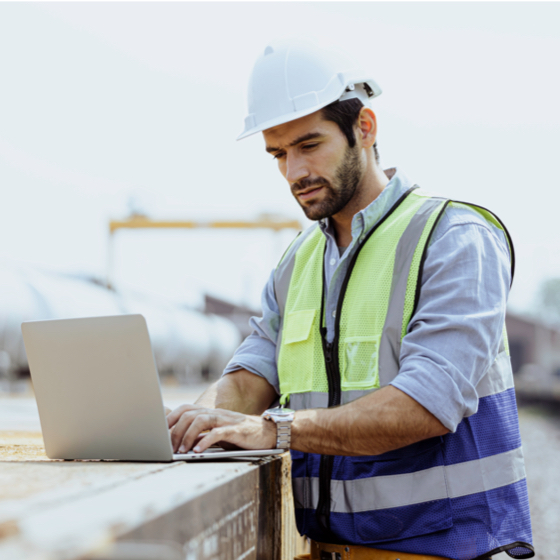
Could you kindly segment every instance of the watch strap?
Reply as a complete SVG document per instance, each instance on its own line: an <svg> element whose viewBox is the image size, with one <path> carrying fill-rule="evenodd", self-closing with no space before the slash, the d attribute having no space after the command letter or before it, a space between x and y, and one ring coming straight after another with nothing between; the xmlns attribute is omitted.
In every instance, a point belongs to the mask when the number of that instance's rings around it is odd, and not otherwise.
<svg viewBox="0 0 560 560"><path fill-rule="evenodd" d="M276 448L289 450L291 441L291 421L276 421L277 433L277 437Z"/></svg>

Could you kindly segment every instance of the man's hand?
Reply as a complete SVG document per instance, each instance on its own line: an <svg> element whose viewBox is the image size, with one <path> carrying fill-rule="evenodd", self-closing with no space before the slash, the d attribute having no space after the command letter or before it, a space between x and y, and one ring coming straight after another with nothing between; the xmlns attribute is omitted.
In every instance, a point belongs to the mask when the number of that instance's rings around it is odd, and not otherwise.
<svg viewBox="0 0 560 560"><path fill-rule="evenodd" d="M195 405L184 404L167 415L168 425L171 430L171 439L174 452L185 453L194 447L194 452L203 452L216 442L226 442L245 449L267 449L274 448L276 444L276 425L272 422L265 420L259 416L248 415L223 409L205 408Z"/></svg>

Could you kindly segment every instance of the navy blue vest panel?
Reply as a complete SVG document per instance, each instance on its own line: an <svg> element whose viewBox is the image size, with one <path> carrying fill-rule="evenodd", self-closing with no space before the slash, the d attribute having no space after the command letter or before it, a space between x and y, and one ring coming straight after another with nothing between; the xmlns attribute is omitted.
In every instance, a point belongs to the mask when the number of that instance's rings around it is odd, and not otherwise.
<svg viewBox="0 0 560 560"><path fill-rule="evenodd" d="M523 543L532 543L531 526L523 523L529 516L526 481L522 480L513 485L466 497L451 499L450 504L453 515L452 526L441 530L436 529L441 522L440 516L445 517L449 511L444 504L440 513L435 506L428 513L423 504L382 511L379 516L373 516L369 513L343 514L331 512L331 525L345 536L335 540L332 533L326 534L318 525L314 512L310 510L296 509L296 521L299 531L304 526L309 537L320 542L333 542L340 545L350 542L380 549L417 554L442 555L459 560L470 560L480 557L484 558L489 552L510 544L512 532ZM411 521L420 521L415 530L425 531L422 535L397 537L383 541L370 542L372 530L381 531L386 535L399 530L403 525ZM532 550L523 545L507 551L514 558L529 558L534 555ZM511 511L515 513L513 520Z"/></svg>
<svg viewBox="0 0 560 560"><path fill-rule="evenodd" d="M471 560L516 543L521 545L508 551L513 558L529 558L533 556L532 537L526 481L522 464L521 442L514 389L509 389L500 393L481 398L477 413L463 420L455 433L451 433L377 456L349 457L335 456L331 486L344 488L338 492L333 490L329 532L318 525L312 495L306 495L306 503L296 503L296 520L300 533L320 542L347 543L397 551L440 556L462 560ZM403 498L408 504L396 507L383 507L394 497L376 493L376 488L386 488L389 483L399 492L399 480L405 477L418 477L420 485L424 477L439 471L443 474L443 494L419 503L404 491ZM292 475L294 482L319 478L320 455L292 451ZM506 460L504 472L483 472L500 464L500 457L520 456L520 466L515 474ZM497 480L496 485L488 484L488 480ZM500 480L510 481L501 486ZM371 509L363 511L363 504Z"/></svg>

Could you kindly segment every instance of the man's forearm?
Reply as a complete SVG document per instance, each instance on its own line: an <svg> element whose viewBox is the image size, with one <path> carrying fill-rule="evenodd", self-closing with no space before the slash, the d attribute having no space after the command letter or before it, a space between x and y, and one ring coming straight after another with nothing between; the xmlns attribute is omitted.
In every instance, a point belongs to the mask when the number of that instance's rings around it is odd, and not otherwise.
<svg viewBox="0 0 560 560"><path fill-rule="evenodd" d="M403 447L421 440L436 436L443 435L449 431L438 419L413 399L398 389L388 386L380 390L365 396L349 404L334 408L305 410L297 411L292 427L292 449L302 451L330 455L375 455Z"/></svg>
<svg viewBox="0 0 560 560"><path fill-rule="evenodd" d="M273 388L265 379L245 370L239 370L222 377L205 391L194 404L206 408L219 408L253 415L260 414L274 401L277 396Z"/></svg>

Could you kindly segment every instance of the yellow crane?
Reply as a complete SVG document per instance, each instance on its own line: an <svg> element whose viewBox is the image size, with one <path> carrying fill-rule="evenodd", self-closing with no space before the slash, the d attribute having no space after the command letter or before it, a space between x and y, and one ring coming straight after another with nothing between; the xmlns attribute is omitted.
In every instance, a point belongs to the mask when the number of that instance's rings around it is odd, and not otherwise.
<svg viewBox="0 0 560 560"><path fill-rule="evenodd" d="M278 232L284 229L294 229L300 231L304 228L298 220L285 218L272 214L261 214L256 220L241 220L195 221L173 220L154 220L142 214L134 213L126 219L109 221L109 238L107 272L107 286L112 289L112 283L114 260L114 234L121 229L148 229L152 228L159 229L173 229L182 228L186 229L205 228L232 229L271 229Z"/></svg>

